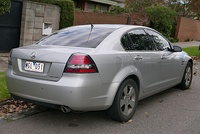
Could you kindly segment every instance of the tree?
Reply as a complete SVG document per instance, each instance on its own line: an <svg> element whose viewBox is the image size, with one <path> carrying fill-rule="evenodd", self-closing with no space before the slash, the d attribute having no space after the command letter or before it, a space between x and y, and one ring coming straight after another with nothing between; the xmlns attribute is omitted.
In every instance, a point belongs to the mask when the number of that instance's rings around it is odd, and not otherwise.
<svg viewBox="0 0 200 134"><path fill-rule="evenodd" d="M200 0L191 0L189 4L190 7L194 14L196 14L197 19L200 19Z"/></svg>
<svg viewBox="0 0 200 134"><path fill-rule="evenodd" d="M165 0L125 0L126 8L129 8L130 12L136 12L143 13L144 12L146 7L160 3L160 4L164 3Z"/></svg>
<svg viewBox="0 0 200 134"><path fill-rule="evenodd" d="M168 7L169 7L177 12L177 15L180 16L187 17L191 14L189 5L190 1L191 0L168 0L167 3Z"/></svg>
<svg viewBox="0 0 200 134"><path fill-rule="evenodd" d="M174 27L176 23L176 12L170 8L162 5L160 4L156 4L158 5L154 5L146 8L146 12L152 24L152 26L151 27L159 31L160 32L169 39L172 37L173 37L172 32Z"/></svg>
<svg viewBox="0 0 200 134"><path fill-rule="evenodd" d="M11 1L9 0L0 0L0 15L4 14L5 12L9 12L10 10L11 5Z"/></svg>

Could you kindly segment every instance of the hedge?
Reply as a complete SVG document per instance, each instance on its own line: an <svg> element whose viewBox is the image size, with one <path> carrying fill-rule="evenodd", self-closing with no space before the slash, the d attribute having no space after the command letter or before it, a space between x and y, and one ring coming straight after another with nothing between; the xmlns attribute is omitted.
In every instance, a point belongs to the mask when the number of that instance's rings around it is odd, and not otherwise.
<svg viewBox="0 0 200 134"><path fill-rule="evenodd" d="M156 5L154 5L146 8L146 12L148 16L152 23L152 27L160 32L169 39L172 37L173 26L174 28L176 21L176 12L168 7L158 4Z"/></svg>
<svg viewBox="0 0 200 134"><path fill-rule="evenodd" d="M74 5L73 1L69 0L25 0L27 1L31 1L43 3L57 5L60 7L61 7L60 20L60 29L71 26L73 26L74 18Z"/></svg>
<svg viewBox="0 0 200 134"><path fill-rule="evenodd" d="M10 10L11 5L11 1L9 0L0 0L0 15L4 14L5 12L9 12Z"/></svg>

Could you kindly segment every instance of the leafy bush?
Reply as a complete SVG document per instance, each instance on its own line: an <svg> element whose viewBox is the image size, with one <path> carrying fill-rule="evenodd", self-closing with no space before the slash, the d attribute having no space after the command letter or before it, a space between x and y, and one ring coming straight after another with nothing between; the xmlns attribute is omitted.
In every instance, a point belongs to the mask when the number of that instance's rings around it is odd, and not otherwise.
<svg viewBox="0 0 200 134"><path fill-rule="evenodd" d="M26 0L29 1L39 2L49 4L59 5L57 6L61 7L60 25L60 29L63 28L68 27L73 25L74 19L74 5L73 1L69 0Z"/></svg>
<svg viewBox="0 0 200 134"><path fill-rule="evenodd" d="M110 8L109 14L121 14L127 12L126 9L118 6L111 6L111 10Z"/></svg>
<svg viewBox="0 0 200 134"><path fill-rule="evenodd" d="M176 22L176 12L170 8L159 4L152 6L146 8L146 12L152 24L151 25L153 28L157 30L161 33L168 38L173 37L173 30L176 25L175 26Z"/></svg>
<svg viewBox="0 0 200 134"><path fill-rule="evenodd" d="M176 43L174 42L179 42L179 39L171 37L168 37L168 40L171 42Z"/></svg>
<svg viewBox="0 0 200 134"><path fill-rule="evenodd" d="M9 0L0 0L0 15L4 14L5 12L9 12L10 10L11 5L11 1Z"/></svg>

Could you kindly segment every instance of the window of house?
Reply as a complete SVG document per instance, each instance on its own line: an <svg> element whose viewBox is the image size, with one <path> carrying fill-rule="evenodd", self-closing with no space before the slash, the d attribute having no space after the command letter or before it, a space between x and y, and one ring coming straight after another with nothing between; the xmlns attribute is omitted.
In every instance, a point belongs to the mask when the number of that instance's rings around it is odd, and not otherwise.
<svg viewBox="0 0 200 134"><path fill-rule="evenodd" d="M106 12L107 12L109 7L107 6L109 5L101 4L100 9L101 11Z"/></svg>
<svg viewBox="0 0 200 134"><path fill-rule="evenodd" d="M96 4L93 2L87 2L87 11L94 11L96 8Z"/></svg>

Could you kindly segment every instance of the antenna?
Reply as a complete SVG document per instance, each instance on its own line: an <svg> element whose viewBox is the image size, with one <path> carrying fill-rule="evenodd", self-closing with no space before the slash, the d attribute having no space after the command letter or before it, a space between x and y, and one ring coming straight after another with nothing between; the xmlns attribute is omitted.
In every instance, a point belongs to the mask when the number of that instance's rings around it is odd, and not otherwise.
<svg viewBox="0 0 200 134"><path fill-rule="evenodd" d="M91 28L87 41L87 43L89 39L92 31L94 27L94 26L90 20L88 18L83 11L82 9L82 12L84 15L86 19L87 19L91 26Z"/></svg>
<svg viewBox="0 0 200 134"><path fill-rule="evenodd" d="M88 18L83 11L84 10L81 10L85 17L87 19L91 26L91 29L93 29L93 27L94 27L92 23Z"/></svg>

